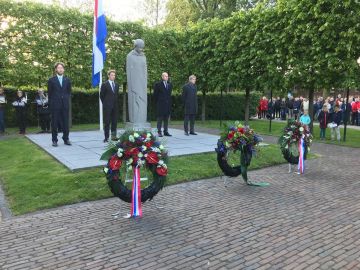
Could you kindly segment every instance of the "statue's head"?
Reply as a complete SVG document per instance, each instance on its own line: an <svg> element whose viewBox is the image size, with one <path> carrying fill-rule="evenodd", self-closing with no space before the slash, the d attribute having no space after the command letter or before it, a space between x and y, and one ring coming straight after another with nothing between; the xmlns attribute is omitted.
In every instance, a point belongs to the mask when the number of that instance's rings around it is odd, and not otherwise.
<svg viewBox="0 0 360 270"><path fill-rule="evenodd" d="M134 48L136 52L141 53L143 52L145 45L144 41L141 39L136 39L135 41L134 39L134 44L135 48Z"/></svg>

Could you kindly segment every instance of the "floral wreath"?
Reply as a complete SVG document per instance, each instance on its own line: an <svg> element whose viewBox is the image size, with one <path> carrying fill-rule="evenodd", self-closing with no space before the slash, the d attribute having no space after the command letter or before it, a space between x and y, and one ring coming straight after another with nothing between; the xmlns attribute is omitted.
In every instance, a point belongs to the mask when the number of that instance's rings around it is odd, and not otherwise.
<svg viewBox="0 0 360 270"><path fill-rule="evenodd" d="M108 149L101 157L102 160L108 160L107 164L104 168L104 172L108 181L108 184L114 196L118 197L122 200L130 203L132 199L132 194L130 189L128 189L121 179L121 172L128 171L132 171L136 167L145 168L151 172L153 177L152 183L147 187L141 190L141 201L144 202L151 199L164 187L168 170L166 163L168 157L167 152L162 144L156 140L155 136L151 132L143 131L139 132L133 131L125 131L117 142L110 144Z"/></svg>
<svg viewBox="0 0 360 270"><path fill-rule="evenodd" d="M255 133L253 129L251 129L247 126L243 126L238 120L233 124L225 125L217 144L217 148L215 150L217 153L217 160L220 168L226 176L235 177L241 174L246 183L248 183L247 172L247 167L250 165L252 157L257 151L257 147L262 138ZM235 152L240 150L240 166L230 166L228 163L228 155L231 151Z"/></svg>
<svg viewBox="0 0 360 270"><path fill-rule="evenodd" d="M298 145L301 138L303 138L305 146L304 153L304 159L306 159L307 152L310 151L310 147L313 138L307 125L305 125L293 119L288 119L287 126L283 129L283 133L280 137L278 141L282 153L285 159L291 164L298 164L299 160L299 152Z"/></svg>

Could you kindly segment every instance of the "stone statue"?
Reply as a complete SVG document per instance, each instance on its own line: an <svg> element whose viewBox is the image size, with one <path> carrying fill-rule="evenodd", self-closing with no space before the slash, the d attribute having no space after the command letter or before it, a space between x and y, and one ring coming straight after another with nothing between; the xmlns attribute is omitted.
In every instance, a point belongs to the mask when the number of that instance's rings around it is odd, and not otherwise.
<svg viewBox="0 0 360 270"><path fill-rule="evenodd" d="M127 79L128 91L128 105L129 119L131 124L141 125L146 123L147 117L147 67L146 58L143 51L145 45L143 39L135 39L134 44L135 48L127 55L126 66Z"/></svg>

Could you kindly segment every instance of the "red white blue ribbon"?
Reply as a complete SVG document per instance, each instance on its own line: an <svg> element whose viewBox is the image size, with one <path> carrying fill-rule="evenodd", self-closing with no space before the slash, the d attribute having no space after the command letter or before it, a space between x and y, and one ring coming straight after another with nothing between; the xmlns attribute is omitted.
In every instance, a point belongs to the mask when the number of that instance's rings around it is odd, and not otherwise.
<svg viewBox="0 0 360 270"><path fill-rule="evenodd" d="M140 171L138 166L134 167L133 166L134 172L132 188L132 195L131 212L131 216L134 217L142 217L141 198L141 188L140 175Z"/></svg>
<svg viewBox="0 0 360 270"><path fill-rule="evenodd" d="M299 159L298 168L298 172L302 174L304 173L304 154L305 150L304 147L305 147L303 138L302 137L299 141L298 147L299 153Z"/></svg>

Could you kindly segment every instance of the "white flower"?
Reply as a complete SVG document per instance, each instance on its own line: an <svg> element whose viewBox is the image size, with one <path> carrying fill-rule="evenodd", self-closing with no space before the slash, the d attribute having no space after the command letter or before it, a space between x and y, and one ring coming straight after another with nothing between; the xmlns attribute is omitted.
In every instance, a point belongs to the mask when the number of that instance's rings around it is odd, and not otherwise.
<svg viewBox="0 0 360 270"><path fill-rule="evenodd" d="M151 133L147 133L147 138L151 138Z"/></svg>
<svg viewBox="0 0 360 270"><path fill-rule="evenodd" d="M144 145L140 148L142 148L142 151L146 151L147 147Z"/></svg>
<svg viewBox="0 0 360 270"><path fill-rule="evenodd" d="M134 136L132 135L129 136L129 141L131 142L135 142Z"/></svg>
<svg viewBox="0 0 360 270"><path fill-rule="evenodd" d="M132 135L136 138L140 137L138 136L140 135L136 132Z"/></svg>
<svg viewBox="0 0 360 270"><path fill-rule="evenodd" d="M119 148L117 152L118 157L122 157L123 155L123 149L121 148Z"/></svg>
<svg viewBox="0 0 360 270"><path fill-rule="evenodd" d="M160 145L159 148L160 150L164 150L164 146L162 145Z"/></svg>
<svg viewBox="0 0 360 270"><path fill-rule="evenodd" d="M128 171L132 171L132 166L128 166L127 169Z"/></svg>
<svg viewBox="0 0 360 270"><path fill-rule="evenodd" d="M133 163L133 159L131 158L127 160L126 163L128 165L132 164Z"/></svg>
<svg viewBox="0 0 360 270"><path fill-rule="evenodd" d="M164 162L163 160L159 160L158 164L161 166L165 163Z"/></svg>
<svg viewBox="0 0 360 270"><path fill-rule="evenodd" d="M109 170L107 167L103 167L105 168L103 170L105 174L107 174Z"/></svg>
<svg viewBox="0 0 360 270"><path fill-rule="evenodd" d="M138 155L138 157L142 158L143 157L143 153L139 152Z"/></svg>
<svg viewBox="0 0 360 270"><path fill-rule="evenodd" d="M140 159L139 158L137 162L138 166L142 167L140 166L143 166L145 163L145 161Z"/></svg>
<svg viewBox="0 0 360 270"><path fill-rule="evenodd" d="M302 128L301 126L299 129L300 132L303 132L304 130L303 126Z"/></svg>
<svg viewBox="0 0 360 270"><path fill-rule="evenodd" d="M162 152L158 149L160 148L154 147L152 147L152 150L157 153L158 153Z"/></svg>

